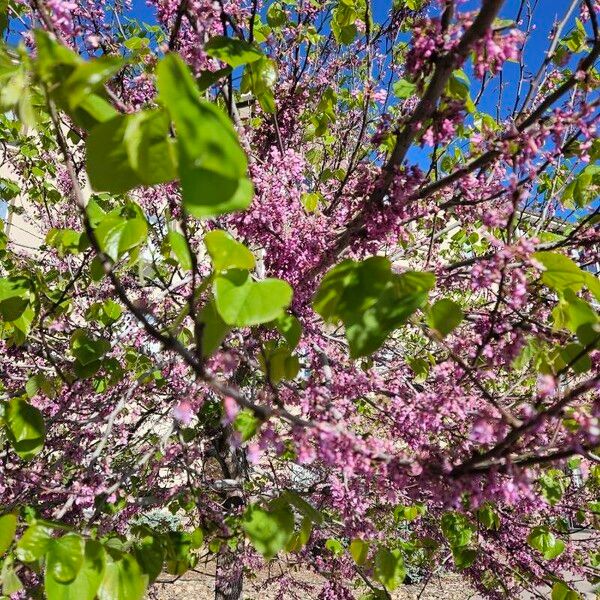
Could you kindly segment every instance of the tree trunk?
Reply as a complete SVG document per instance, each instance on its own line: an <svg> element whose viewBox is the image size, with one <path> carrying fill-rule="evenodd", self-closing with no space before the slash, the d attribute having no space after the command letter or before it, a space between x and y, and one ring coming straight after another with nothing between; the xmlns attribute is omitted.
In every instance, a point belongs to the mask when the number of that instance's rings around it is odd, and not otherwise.
<svg viewBox="0 0 600 600"><path fill-rule="evenodd" d="M227 543L223 543L217 555L215 582L215 600L241 600L243 588L243 567L240 557L240 550L243 546L243 542L240 542L240 546L232 549ZM223 477L236 480L242 479L245 473L247 464L244 450L236 447L230 443L231 427L225 427L218 438L214 441L218 460L221 466ZM223 506L225 515L238 513L245 503L240 488L235 488L223 493Z"/></svg>
<svg viewBox="0 0 600 600"><path fill-rule="evenodd" d="M243 578L243 571L241 563L236 552L231 550L226 544L223 544L217 556L217 561L215 583L215 600L242 600Z"/></svg>

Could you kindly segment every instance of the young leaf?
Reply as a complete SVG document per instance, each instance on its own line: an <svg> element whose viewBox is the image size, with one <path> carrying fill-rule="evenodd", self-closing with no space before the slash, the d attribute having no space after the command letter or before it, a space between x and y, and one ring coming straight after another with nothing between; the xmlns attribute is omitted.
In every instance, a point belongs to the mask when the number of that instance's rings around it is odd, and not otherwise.
<svg viewBox="0 0 600 600"><path fill-rule="evenodd" d="M404 581L406 574L402 554L399 549L389 550L384 547L380 547L375 556L375 576L378 581L383 584L387 590L392 591L398 587Z"/></svg>
<svg viewBox="0 0 600 600"><path fill-rule="evenodd" d="M220 60L226 63L233 68L260 60L263 55L261 51L251 44L243 40L221 36L214 36L205 44L204 49L209 56Z"/></svg>
<svg viewBox="0 0 600 600"><path fill-rule="evenodd" d="M142 600L145 594L148 583L148 575L144 573L136 559L131 554L122 554L116 557L107 554L107 558L104 575L98 593L98 600Z"/></svg>
<svg viewBox="0 0 600 600"><path fill-rule="evenodd" d="M243 528L254 547L267 559L273 558L279 551L285 547L294 531L294 517L289 505L282 503L276 503L269 511L252 504L246 511L242 523Z"/></svg>
<svg viewBox="0 0 600 600"><path fill-rule="evenodd" d="M44 556L51 541L51 529L41 524L33 524L27 529L16 544L16 557L23 562L34 562Z"/></svg>
<svg viewBox="0 0 600 600"><path fill-rule="evenodd" d="M252 184L246 177L247 161L231 122L216 106L201 99L198 88L188 68L180 58L170 53L159 63L157 70L159 97L168 110L175 125L179 160L179 173L181 181L184 208L192 215L198 217L211 217L245 208L250 204L253 194Z"/></svg>
<svg viewBox="0 0 600 600"><path fill-rule="evenodd" d="M36 408L21 398L14 398L5 404L4 419L7 436L13 448L19 457L25 460L31 459L41 451L44 445L46 430L42 413Z"/></svg>
<svg viewBox="0 0 600 600"><path fill-rule="evenodd" d="M346 334L349 344L351 357L355 358L368 355L378 349L393 330L399 327L420 307L426 302L429 289L435 284L435 278L431 273L417 272L408 272L398 275L391 271L391 264L387 258L377 256L361 261L345 260L331 269L324 277L313 299L313 307L327 322L336 323L343 322L346 328Z"/></svg>
<svg viewBox="0 0 600 600"><path fill-rule="evenodd" d="M257 282L252 281L247 271L234 269L216 277L214 287L216 307L223 320L229 325L240 327L255 325L271 321L279 316L292 300L292 289L286 282L278 279L268 279Z"/></svg>
<svg viewBox="0 0 600 600"><path fill-rule="evenodd" d="M8 549L12 543L16 532L17 524L17 516L11 512L0 517L0 556L2 556Z"/></svg>
<svg viewBox="0 0 600 600"><path fill-rule="evenodd" d="M229 269L243 269L252 270L255 266L255 257L245 245L237 241L228 233L222 230L214 230L207 233L204 237L204 241L208 252L212 260L213 266L215 271L225 271Z"/></svg>
<svg viewBox="0 0 600 600"><path fill-rule="evenodd" d="M430 327L435 330L444 337L452 331L461 323L464 318L464 314L460 306L455 302L449 299L441 299L432 306L427 315L427 322Z"/></svg>
<svg viewBox="0 0 600 600"><path fill-rule="evenodd" d="M48 572L45 578L45 591L48 600L94 600L96 596L104 575L105 565L106 561L105 552L100 543L94 540L86 540L84 550L83 560L75 578L68 583L61 583Z"/></svg>
<svg viewBox="0 0 600 600"><path fill-rule="evenodd" d="M84 540L78 534L67 534L60 538L54 539L49 543L46 558L47 563L46 566L47 572L45 577L53 577L58 583L69 583L73 581L79 572L83 563L84 555Z"/></svg>
<svg viewBox="0 0 600 600"><path fill-rule="evenodd" d="M177 177L172 153L172 145L169 139L169 117L163 109L120 115L93 128L87 140L86 148L87 154L87 170L92 188L96 191L104 191L114 193L123 193L142 185L153 185L170 181Z"/></svg>

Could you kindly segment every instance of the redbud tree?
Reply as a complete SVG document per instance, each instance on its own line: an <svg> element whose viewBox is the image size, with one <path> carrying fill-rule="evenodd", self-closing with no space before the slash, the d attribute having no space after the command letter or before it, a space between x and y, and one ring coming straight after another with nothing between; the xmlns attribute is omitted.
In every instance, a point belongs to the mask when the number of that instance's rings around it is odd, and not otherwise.
<svg viewBox="0 0 600 600"><path fill-rule="evenodd" d="M486 598L515 598L525 590L539 597L578 598L577 581L597 582L600 572L597 529L600 515L600 281L595 273L600 260L599 75L599 1L405 0L150 0L148 5L117 0L1 0L2 197L8 204L8 232L0 234L0 572L3 596L57 600L138 600L164 572L179 576L206 563L215 565L215 598L235 600L254 586L274 586L280 598L385 599L402 584L428 580L441 569L460 571ZM16 218L37 243L19 243ZM308 570L320 575L310 589L297 576Z"/></svg>

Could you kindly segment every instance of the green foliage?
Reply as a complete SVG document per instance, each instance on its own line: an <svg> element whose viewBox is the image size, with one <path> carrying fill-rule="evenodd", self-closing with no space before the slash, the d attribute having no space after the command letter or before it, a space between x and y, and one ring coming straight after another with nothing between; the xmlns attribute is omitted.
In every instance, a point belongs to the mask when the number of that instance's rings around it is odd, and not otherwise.
<svg viewBox="0 0 600 600"><path fill-rule="evenodd" d="M564 582L558 581L553 585L551 595L551 600L581 600L581 596L576 592L568 587Z"/></svg>
<svg viewBox="0 0 600 600"><path fill-rule="evenodd" d="M244 40L225 37L226 36L215 36L208 41L204 47L207 54L212 57L222 61L234 68L260 60L263 56L262 52L257 48Z"/></svg>
<svg viewBox="0 0 600 600"><path fill-rule="evenodd" d="M131 554L116 552L114 553L106 553L106 558L105 573L98 591L98 600L142 600L145 594L148 582L148 577L142 570L136 559Z"/></svg>
<svg viewBox="0 0 600 600"><path fill-rule="evenodd" d="M563 541L555 537L553 533L548 528L541 526L533 528L527 538L527 541L530 546L540 552L546 560L552 560L558 557L564 551L565 545Z"/></svg>
<svg viewBox="0 0 600 600"><path fill-rule="evenodd" d="M86 319L90 320L94 320L99 322L106 326L112 325L120 319L123 311L122 307L116 302L110 299L103 302L96 302L90 306L86 313Z"/></svg>
<svg viewBox="0 0 600 600"><path fill-rule="evenodd" d="M302 326L299 320L294 316L283 312L274 322L275 327L284 338L286 341L290 349L293 350L299 343L302 333Z"/></svg>
<svg viewBox="0 0 600 600"><path fill-rule="evenodd" d="M49 92L53 100L72 117L76 124L85 129L89 129L116 116L117 112L111 105L103 88L104 83L122 67L124 63L120 57L104 56L86 62L73 51L55 41L51 35L41 30L35 30L37 54L35 69L37 76Z"/></svg>
<svg viewBox="0 0 600 600"><path fill-rule="evenodd" d="M214 289L216 307L224 322L233 326L244 327L268 322L280 316L283 310L290 304L292 297L292 289L286 282L276 279L267 279L257 282L253 281L247 271L233 269L215 278Z"/></svg>
<svg viewBox="0 0 600 600"><path fill-rule="evenodd" d="M371 354L381 346L388 335L395 329L404 324L413 313L426 302L428 293L435 283L435 277L429 273L409 271L399 275L392 272L389 260L383 257L372 257L362 261L345 260L329 270L323 279L313 299L313 307L326 321L335 324L341 322L345 325L347 338L350 348L350 355L354 358Z"/></svg>
<svg viewBox="0 0 600 600"><path fill-rule="evenodd" d="M466 516L457 512L446 512L441 519L441 524L442 532L449 543L455 564L458 569L462 569L470 567L476 559L476 550L470 546L474 534L476 529Z"/></svg>
<svg viewBox="0 0 600 600"><path fill-rule="evenodd" d="M343 45L347 45L353 42L358 32L356 22L360 20L364 21L365 11L365 0L338 0L332 14L331 27L334 37L337 43Z"/></svg>
<svg viewBox="0 0 600 600"><path fill-rule="evenodd" d="M94 230L94 234L101 250L115 262L124 254L132 251L145 243L148 233L148 224L141 208L133 202L129 202L107 213L101 210L97 204L90 202L87 208L88 214Z"/></svg>
<svg viewBox="0 0 600 600"><path fill-rule="evenodd" d="M42 558L46 553L48 547L52 539L51 536L52 530L48 527L42 524L38 524L34 523L27 529L16 544L16 557L23 562L33 562Z"/></svg>
<svg viewBox="0 0 600 600"><path fill-rule="evenodd" d="M360 566L364 565L367 559L370 545L369 542L358 538L354 538L350 544L349 550L352 557L357 565Z"/></svg>
<svg viewBox="0 0 600 600"><path fill-rule="evenodd" d="M490 503L486 503L478 509L477 514L478 518L480 522L486 529L491 530L498 530L501 524L500 517L494 509Z"/></svg>
<svg viewBox="0 0 600 600"><path fill-rule="evenodd" d="M600 166L596 165L587 165L566 187L562 196L562 204L567 208L583 208L592 202L598 196L598 192L600 188Z"/></svg>
<svg viewBox="0 0 600 600"><path fill-rule="evenodd" d="M13 541L15 536L17 525L17 516L11 512L0 516L0 556L6 553Z"/></svg>
<svg viewBox="0 0 600 600"><path fill-rule="evenodd" d="M92 540L86 540L84 544L84 551L81 564L74 579L69 582L61 582L47 571L45 579L45 590L48 600L94 600L104 576L106 559L104 550L99 542Z"/></svg>
<svg viewBox="0 0 600 600"><path fill-rule="evenodd" d="M237 134L228 118L214 105L201 99L194 79L185 63L174 54L168 54L157 66L157 77L160 100L168 110L175 125L177 140L178 168L181 182L184 208L192 215L198 217L211 217L245 208L250 204L253 193L252 185L246 177L246 158L237 138Z"/></svg>
<svg viewBox="0 0 600 600"><path fill-rule="evenodd" d="M33 304L35 297L31 280L22 276L12 276L5 278L0 278L0 321L5 321L5 327L1 327L0 323L0 331L3 337L13 336L16 343L19 344L23 343L30 330L31 325L35 315L35 309Z"/></svg>
<svg viewBox="0 0 600 600"><path fill-rule="evenodd" d="M435 330L444 337L454 330L464 319L464 314L462 308L455 302L449 299L441 299L434 304L427 313L427 322L430 327Z"/></svg>
<svg viewBox="0 0 600 600"><path fill-rule="evenodd" d="M167 240L181 268L185 270L192 270L192 258L188 244L183 234L177 231L170 230L167 235Z"/></svg>
<svg viewBox="0 0 600 600"><path fill-rule="evenodd" d="M204 241L208 252L212 260L214 270L217 272L226 271L229 269L241 269L252 270L255 266L255 260L254 256L246 246L235 240L228 232L221 230L214 230L207 233L204 237Z"/></svg>
<svg viewBox="0 0 600 600"><path fill-rule="evenodd" d="M259 357L259 361L263 370L272 384L277 384L283 379L291 379L295 378L299 370L299 361L298 357L292 354L287 344L283 345L278 345L272 340L264 344L261 355Z"/></svg>
<svg viewBox="0 0 600 600"><path fill-rule="evenodd" d="M71 352L75 358L75 372L78 377L85 378L93 376L101 367L103 357L111 348L110 344L107 340L101 339L96 339L90 336L86 330L80 329L75 331L71 338Z"/></svg>
<svg viewBox="0 0 600 600"><path fill-rule="evenodd" d="M42 413L24 399L17 397L10 400L4 404L3 420L7 437L17 455L24 460L28 460L39 454L43 448L45 439L46 429Z"/></svg>
<svg viewBox="0 0 600 600"><path fill-rule="evenodd" d="M585 285L594 296L600 301L600 280L591 273L582 269L573 261L569 258L561 254L553 252L544 251L533 254L533 258L539 262L545 267L541 279L547 286L559 292L563 293L567 290L578 291Z"/></svg>
<svg viewBox="0 0 600 600"><path fill-rule="evenodd" d="M56 539L52 539L48 546L46 557L46 577L51 577L60 583L70 583L75 579L83 564L85 543L82 537L76 534L68 534Z"/></svg>
<svg viewBox="0 0 600 600"><path fill-rule="evenodd" d="M148 110L129 114L119 115L94 127L88 136L86 145L87 157L87 171L93 190L115 193L123 193L143 185L154 185L170 181L176 178L176 172L173 145L168 136L170 120L166 110Z"/></svg>
<svg viewBox="0 0 600 600"><path fill-rule="evenodd" d="M261 421L254 413L251 409L242 409L236 416L233 423L234 429L240 433L241 440L244 442L252 438L258 431L260 427Z"/></svg>
<svg viewBox="0 0 600 600"><path fill-rule="evenodd" d="M340 541L334 538L328 538L325 543L325 548L335 556L337 557L341 556L344 552L344 548Z"/></svg>
<svg viewBox="0 0 600 600"><path fill-rule="evenodd" d="M231 328L225 322L217 310L215 302L211 300L205 306L199 314L199 320L202 324L202 353L205 358L212 355L219 347Z"/></svg>
<svg viewBox="0 0 600 600"><path fill-rule="evenodd" d="M46 236L46 244L58 250L59 256L64 256L68 254L77 254L86 249L89 245L89 241L84 233L71 229L60 229L52 228Z"/></svg>
<svg viewBox="0 0 600 600"><path fill-rule="evenodd" d="M392 89L395 96L400 99L406 99L414 95L416 92L417 85L404 78L401 78L393 84Z"/></svg>
<svg viewBox="0 0 600 600"><path fill-rule="evenodd" d="M275 99L272 91L277 79L277 67L274 61L266 57L262 57L261 59L246 66L242 79L240 90L243 93L251 93L258 100L263 111L267 113L272 114L276 112L276 108Z"/></svg>
<svg viewBox="0 0 600 600"><path fill-rule="evenodd" d="M285 547L294 531L294 517L291 509L286 502L276 501L271 503L269 508L263 509L256 505L249 506L244 515L242 526L253 546L267 559L273 558L279 551Z"/></svg>
<svg viewBox="0 0 600 600"><path fill-rule="evenodd" d="M374 560L374 573L376 580L380 582L387 590L392 591L396 589L404 580L406 576L404 561L401 550L397 549L390 550L382 546L377 550Z"/></svg>

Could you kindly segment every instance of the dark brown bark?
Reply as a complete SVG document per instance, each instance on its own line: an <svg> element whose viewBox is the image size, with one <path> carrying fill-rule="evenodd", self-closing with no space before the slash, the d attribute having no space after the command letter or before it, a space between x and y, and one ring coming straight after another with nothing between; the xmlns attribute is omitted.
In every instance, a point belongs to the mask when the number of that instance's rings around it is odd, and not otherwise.
<svg viewBox="0 0 600 600"><path fill-rule="evenodd" d="M239 554L240 545L232 549L228 544L223 543L217 556L217 561L215 577L215 600L241 600L243 588L243 568ZM244 477L247 463L244 450L236 447L230 443L231 428L228 426L223 428L221 434L215 441L215 448L223 476L228 479L241 481ZM223 494L223 505L225 514L236 514L245 503L240 489L235 487Z"/></svg>

